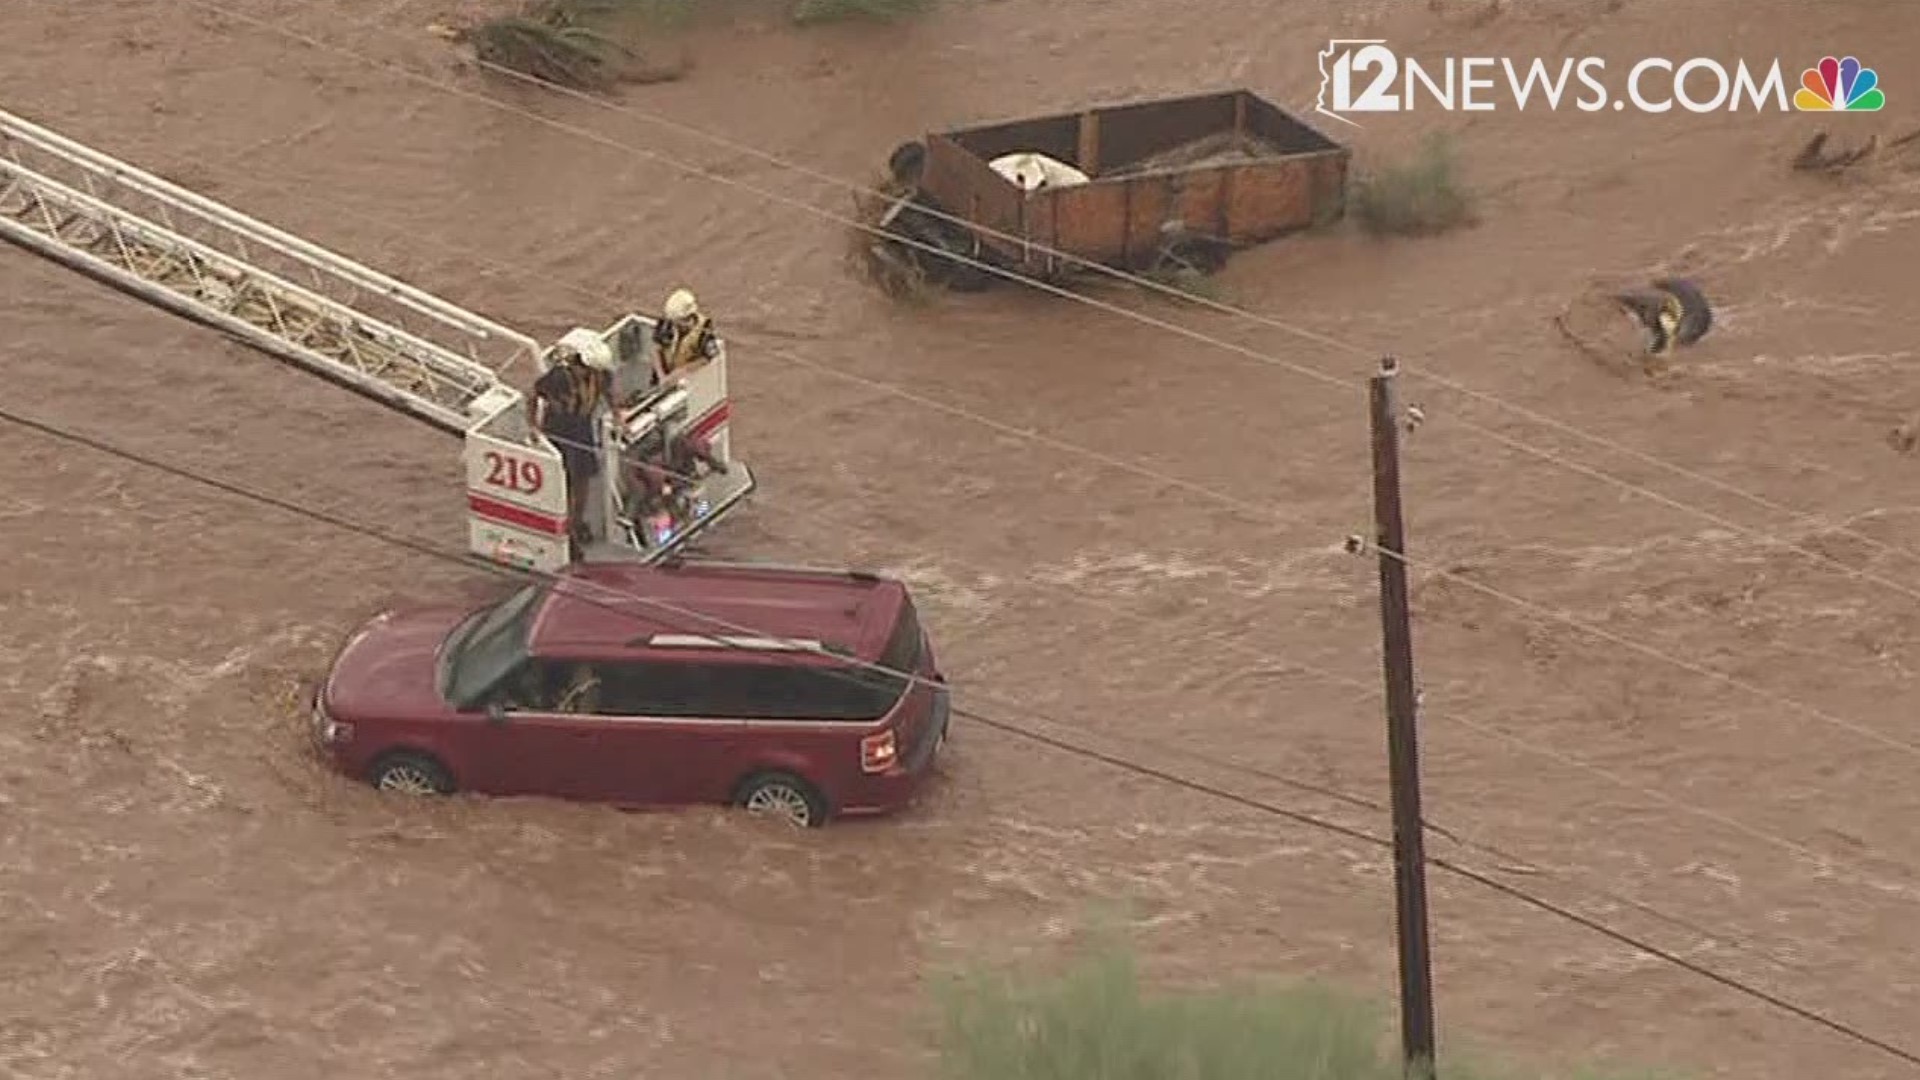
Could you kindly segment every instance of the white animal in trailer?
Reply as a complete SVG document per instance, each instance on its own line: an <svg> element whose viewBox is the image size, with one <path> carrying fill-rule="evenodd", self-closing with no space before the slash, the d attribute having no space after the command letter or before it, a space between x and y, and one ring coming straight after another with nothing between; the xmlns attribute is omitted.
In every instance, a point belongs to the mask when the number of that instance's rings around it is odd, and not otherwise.
<svg viewBox="0 0 1920 1080"><path fill-rule="evenodd" d="M1056 188L1080 185L1091 182L1089 176L1080 170L1056 159L1036 152L1019 152L996 157L989 162L989 167L1024 191L1033 192L1048 188Z"/></svg>

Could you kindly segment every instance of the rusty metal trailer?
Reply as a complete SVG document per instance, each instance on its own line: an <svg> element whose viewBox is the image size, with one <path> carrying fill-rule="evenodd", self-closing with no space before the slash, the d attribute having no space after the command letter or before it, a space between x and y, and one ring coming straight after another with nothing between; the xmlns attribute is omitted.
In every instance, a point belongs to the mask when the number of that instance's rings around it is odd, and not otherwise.
<svg viewBox="0 0 1920 1080"><path fill-rule="evenodd" d="M1215 269L1230 252L1342 217L1351 151L1288 112L1245 89L1106 107L935 133L896 148L890 161L895 199L880 219L887 230L1024 274L1053 279L1074 267L1054 252L1129 271L1151 271L1172 259L1203 270ZM1084 179L1027 191L994 167L996 158L1031 151L1085 173ZM932 276L959 287L983 285L988 274L924 253L916 257ZM960 225L926 213L927 208L960 219Z"/></svg>

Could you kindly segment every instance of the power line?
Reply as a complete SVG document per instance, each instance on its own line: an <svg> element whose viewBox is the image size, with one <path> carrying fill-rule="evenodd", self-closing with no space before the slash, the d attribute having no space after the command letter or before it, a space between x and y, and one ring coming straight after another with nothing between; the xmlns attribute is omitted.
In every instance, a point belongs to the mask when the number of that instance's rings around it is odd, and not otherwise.
<svg viewBox="0 0 1920 1080"><path fill-rule="evenodd" d="M1835 855L1683 799L1557 749L1536 743L1501 727L1449 711L1446 719L1521 750L1599 777L1622 788L1817 863L1852 860L1843 855ZM1263 779L1368 810L1385 811L1381 803L1244 763L1224 760L1194 750L1139 737L1107 735L1118 740ZM1207 638L1208 644L1244 654L1268 666L1276 666L1359 690L1369 699L1380 697L1379 684L1247 646L1236 631ZM509 276L524 276L527 272L470 247L434 238L416 238ZM384 228L392 224L313 192L300 191L300 198L325 205L335 212ZM611 293L566 280L542 279L583 297L615 304L623 302ZM1149 617L1071 590L1058 591L1078 602L1143 622ZM1455 843L1508 856L1493 846L1466 838L1431 819L1426 827ZM757 342L757 350L789 362L811 365L815 362L765 342ZM1896 859L1888 861L1912 873L1917 870L1911 864ZM967 419L993 424L992 418L968 413ZM860 376L848 376L858 384L872 383ZM1070 452L1083 450L1075 444L1063 444ZM1017 429L1008 429L1020 437L1029 437ZM1626 897L1614 897L1624 903L1635 903Z"/></svg>
<svg viewBox="0 0 1920 1080"><path fill-rule="evenodd" d="M1600 447L1716 489L1806 525L1849 537L1880 551L1920 559L1920 552L1871 537L1850 528L1831 529L1823 519L1616 440L1606 438L1445 376L1402 366L1410 375ZM1116 268L929 206L915 204L927 216L1023 246L1076 267L1241 320L1273 328L1334 350L1371 360L1384 350L1367 348L1303 326L1208 297L1195 295L1145 276ZM678 132L853 193L886 198L889 193L662 115L605 99L476 57L475 64L484 70ZM1592 467L1579 467L1566 458L1524 443L1513 443L1515 449L1683 511L1703 515L1708 512ZM1829 555L1717 517L1705 519L1785 546L1790 550L1854 576L1890 587L1920 601L1920 590L1880 579ZM414 76L410 71L261 19L238 17L278 34ZM1038 286L1034 279L916 242L911 246L947 256L1023 285ZM1253 360L1299 372L1299 367L1267 354L1242 353ZM652 158L724 183L727 179L649 152ZM1503 442L1507 440L1491 429L1463 423L1468 429ZM732 185L768 198L775 197L741 182ZM188 0L210 10L223 10L206 0ZM1145 315L1128 311L1124 317L1146 320ZM506 105L481 95L473 96L501 107ZM851 219L835 216L840 223L860 225ZM1210 344L1229 347L1216 339Z"/></svg>
<svg viewBox="0 0 1920 1080"><path fill-rule="evenodd" d="M1189 748L1137 736L1094 730L1036 713L1051 726L1093 734L1110 740L1184 757L1194 762L1264 780L1363 810L1385 812L1381 802L1241 761L1224 759ZM1786 838L1782 838L1599 769L1576 758L1538 746L1507 731L1463 717L1456 717L1463 726L1489 734L1524 750L1549 756L1561 763L1596 773L1616 784L1820 861L1828 857ZM1361 690L1370 698L1379 696L1379 686L1316 666L1254 650L1227 632L1204 643L1244 653L1261 661L1258 666L1228 673L1222 681L1250 672L1283 668ZM1642 912L1712 942L1757 955L1777 967L1787 966L1770 952L1720 938L1694 924L1637 899L1587 881L1578 887L1602 898ZM1426 817L1422 827L1462 848L1477 851L1512 864L1525 866L1528 872L1545 872L1525 858ZM1076 602L1146 622L1150 617L1065 589L1060 591ZM474 257L483 264L511 272L511 268L453 244L430 241ZM373 220L369 215L323 199L309 199L364 220ZM609 300L613 297L567 282L561 283L574 292ZM550 436L550 441L564 445L585 447L574 440Z"/></svg>
<svg viewBox="0 0 1920 1080"><path fill-rule="evenodd" d="M1146 775L1156 776L1177 783L1181 783L1185 786L1194 786L1184 782L1180 778L1150 770ZM1096 759L1108 761L1111 764L1121 765L1123 767L1130 767L1120 759L1113 758L1109 755L1095 755ZM1298 815L1287 811L1275 808L1268 808L1269 812L1278 813L1282 816L1292 817L1298 820L1307 820ZM1710 972L1700 969L1695 966L1682 962L1682 965L1713 978L1724 980ZM1203 786L1199 787L1195 787L1195 790L1205 791L1218 794L1214 790ZM1599 924L1583 921L1583 925L1587 925L1600 928L1604 932L1606 932L1604 927L1599 927ZM1503 886L1496 886L1515 895L1520 895L1524 896L1525 894L1518 893ZM1544 905L1546 909L1569 915L1550 905ZM1618 940L1633 944L1632 938L1619 937ZM1775 1000L1774 1002L1792 1010L1793 1006L1782 1003ZM1495 884L1482 879L1475 878L1482 881L1486 884ZM1460 872L1458 867L1447 867L1450 869ZM1323 827L1330 827L1323 823L1315 822ZM1604 479L1613 479L1603 475L1605 474L1599 474ZM1519 444L1522 449L1531 449L1524 446L1524 444ZM1376 838L1366 837L1366 839L1373 840L1379 842ZM1337 829L1344 829L1344 827L1332 826ZM1675 505L1684 507L1683 504L1676 503ZM1736 984L1730 982L1726 984L1732 986ZM977 716L976 719L986 719ZM1544 903L1537 901L1532 901L1538 903ZM1662 955L1656 952L1655 955Z"/></svg>
<svg viewBox="0 0 1920 1080"><path fill-rule="evenodd" d="M1358 808L1375 811L1385 810L1378 801L1238 761L1226 760L1188 748L1136 736L1102 732L1102 737L1184 757L1200 763L1262 779ZM1277 666L1363 690L1370 697L1378 696L1378 686L1305 663L1261 654L1261 671ZM1512 861L1526 861L1494 845L1467 836L1439 822L1428 819L1423 822L1425 828L1458 845ZM1677 925L1689 925L1634 899L1597 886L1586 886L1610 899L1648 912ZM1116 605L1102 603L1067 590L1062 590L1078 601L1134 619L1146 618ZM1210 642L1254 654L1233 641L1233 634L1222 634ZM595 449L573 439L549 435L550 442L578 448ZM610 298L570 283L563 283L572 290L587 295ZM337 210L367 219L367 215L335 203L330 204ZM1071 730L1075 726L1049 717L1047 722ZM481 256L480 261L502 269L511 269ZM1509 740L1525 747L1524 740L1502 733ZM687 480L694 478L667 470L676 479ZM441 242L441 246L467 251ZM310 199L328 205L326 199ZM1661 793L1643 789L1658 797ZM1705 933L1689 926L1695 933ZM1229 679L1241 672L1228 674Z"/></svg>
<svg viewBox="0 0 1920 1080"><path fill-rule="evenodd" d="M1093 261L923 204L917 208L932 217L1007 241L1020 243L1051 258L1171 298L1284 332L1299 338L1371 361L1383 350L1361 346L1303 326L1210 297L1196 295L1151 278ZM1402 366L1406 373L1613 452L1628 456L1807 524L1824 527L1822 519L1731 484L1719 478L1668 461L1627 444L1595 434L1445 376ZM519 72L493 61L475 59L485 70L675 131L857 194L886 197L880 189L819 170L776 154L627 103L616 102ZM1848 530L1835 530L1880 550L1920 559L1920 552Z"/></svg>
<svg viewBox="0 0 1920 1080"><path fill-rule="evenodd" d="M1887 734L1875 728L1839 717L1720 671L1675 656L1667 651L1609 631L1577 618L1476 580L1460 572L1432 566L1377 547L1369 547L1411 567L1423 566L1430 575L1454 582L1496 600L1519 608L1629 650L1676 666L1699 676L1745 692L1759 699L1785 705L1812 718L1842 728L1891 748L1920 756L1920 745Z"/></svg>
<svg viewBox="0 0 1920 1080"><path fill-rule="evenodd" d="M1116 732L1097 732L1104 738L1118 742L1178 755L1199 763L1234 773L1245 774L1302 792L1369 811L1384 811L1385 807L1376 799L1363 798L1324 784L1316 784L1295 776L1290 776L1241 761L1233 761L1191 749L1129 734L1116 734ZM1685 919L1681 919L1634 897L1627 896L1591 882L1582 882L1578 888L1614 903L1630 908L1688 931L1714 944L1723 944L1760 957L1775 967L1787 967L1774 953L1737 942L1729 942ZM1301 661L1292 661L1264 653L1257 653L1234 639L1236 634L1217 634L1217 640L1210 640L1208 646L1216 645L1257 656L1262 661L1260 671L1270 671L1275 667L1317 677L1344 686L1354 686L1372 698L1379 695L1379 687L1351 676L1339 675ZM1533 867L1527 859L1484 840L1470 836L1432 819L1423 819L1423 826L1435 834L1464 849L1471 849L1510 863L1525 865L1529 872L1543 872L1537 867ZM1694 807L1660 792L1639 786L1608 773L1606 777L1631 790L1639 790L1648 796L1666 801L1715 821L1723 821L1784 846L1792 847L1816 859L1822 859L1822 855L1783 838L1776 838L1735 821L1721 817L1698 807ZM1074 600L1132 619L1144 621L1149 618L1112 603L1105 603L1069 590L1059 590ZM1486 730L1522 748L1544 753L1544 749L1539 748L1498 728L1493 728L1461 719L1461 723L1479 730ZM1053 717L1042 717L1050 725L1088 733L1090 729L1059 721ZM589 448L584 444L559 436L548 436L552 443L579 448ZM572 290L593 296L604 296L570 282L562 282ZM1556 755L1558 760L1581 768L1584 763L1563 755ZM332 203L335 209L365 218L366 214ZM680 473L672 473L676 479L688 480L694 478ZM1239 673L1234 673L1226 678L1234 678ZM481 258L482 263L488 263L488 259ZM326 200L316 200L322 204L326 204ZM498 267L500 263L489 263ZM457 251L462 249L453 246Z"/></svg>
<svg viewBox="0 0 1920 1080"><path fill-rule="evenodd" d="M588 141L665 164L676 171L740 189L823 218L967 262L1012 281L1272 365L1330 385L1359 390L1363 386L1323 372L1243 347L1180 325L974 260L939 251L927 244L886 234L873 226L642 147L627 144L582 127L562 122L331 42L252 16L240 14L205 0L185 0L215 14L260 27L310 47L341 55L455 96L470 99ZM1615 478L1619 484L1763 541L1788 548L1894 591L1920 596L1920 591L1879 575L1873 575L1812 550ZM1710 673L1713 678L1786 705L1800 713L1920 755L1920 748L1892 738L1867 726L1841 720L1819 709L1667 653L1657 654L1694 674ZM1280 518L1277 511L1255 505L1191 481L1077 446L1076 451L1107 463L1263 516ZM965 415L966 410L808 361L803 364L882 389L894 395L929 402L944 411ZM1001 430L1064 449L1074 445L1040 433L983 417L984 421ZM1491 437L1545 460L1562 461L1555 455L1494 431ZM1555 616L1607 640L1625 641L1564 614ZM1491 432L1465 421L1453 421L1470 430ZM1604 478L1608 475L1586 466L1574 466ZM1646 652L1649 648L1635 643L1636 650Z"/></svg>
<svg viewBox="0 0 1920 1080"><path fill-rule="evenodd" d="M1786 847L1804 855L1810 855L1819 859L1824 856L1816 851L1812 851L1811 847L1806 847L1786 839L1779 836L1773 836L1747 825L1724 816L1725 815L1716 815L1711 811L1706 811L1701 807L1694 807L1688 803L1674 799L1656 790L1652 790L1643 786L1636 786L1627 780L1623 780L1614 774L1605 773L1605 771L1601 771L1589 763L1585 763L1579 759L1575 759L1566 755L1555 755L1559 761L1573 765L1579 769L1587 769L1615 781L1629 788L1635 788L1648 796L1653 796L1653 798L1660 798L1672 805L1677 805L1683 809L1687 809L1693 813L1699 813L1699 815L1706 815L1715 821L1721 822L1735 828L1740 828L1741 831L1774 843ZM1144 746L1156 746L1156 748L1168 749L1177 753L1186 753L1198 761L1206 761L1222 767L1227 767L1250 774L1260 774L1260 776L1264 776L1291 786L1299 786L1304 790L1312 790L1318 794L1322 794L1328 798L1340 799L1340 801L1349 801L1354 805L1363 805L1363 807L1375 807L1376 803L1372 803L1366 799L1358 799L1327 788L1315 788L1315 786L1304 786L1304 782L1299 782L1278 774L1266 773L1257 769L1251 769L1237 763L1224 763L1215 759L1211 759L1205 755L1200 755L1184 749L1170 748L1166 748L1148 740L1131 740L1131 742L1139 742ZM1539 748L1514 735L1509 732L1501 732L1500 728L1492 728L1492 726L1482 726L1482 724L1474 724L1463 719L1463 723L1467 723L1470 726L1477 726L1482 730L1487 730L1516 746L1520 746L1536 753L1550 753L1545 749ZM1509 442L1509 446L1514 446L1518 450L1522 450L1531 454L1540 454L1536 448L1532 448L1514 440L1509 440L1495 431L1493 435L1505 442ZM1287 663L1292 667L1320 675L1327 676L1323 671L1317 671L1317 669L1309 669L1297 663ZM1673 502L1675 500L1666 500L1679 508L1692 511L1693 507L1689 507L1684 503ZM1613 482L1613 477L1608 477L1596 471L1591 471L1596 475L1596 479L1607 480L1607 482ZM1119 459L1110 459L1110 463L1123 467L1127 467L1128 463ZM1160 475L1160 479L1177 484L1181 484L1181 480L1170 477L1165 477L1165 475ZM1441 828L1433 822L1427 822L1429 828L1434 828L1443 834L1447 831ZM1659 498L1659 500L1665 500L1665 496L1661 496L1658 492L1644 492L1653 498ZM1720 676L1712 671L1705 671L1705 669L1699 669L1699 673L1703 673L1703 675ZM1023 432L1019 429L1009 428L1017 434L1033 434L1033 432ZM1731 525L1735 528L1746 529L1735 523L1726 523L1726 525ZM1569 463L1569 467L1574 467L1574 469L1583 469L1575 463ZM1517 598L1512 598L1508 596L1502 600L1513 601L1517 601ZM1467 844L1467 846L1474 846L1468 842L1461 842L1461 844ZM1078 448L1076 449L1085 452L1085 448ZM1862 730L1870 730L1870 728L1862 728ZM1070 447L1071 449L1071 444L1063 444ZM488 104L493 104L493 102L488 102ZM1521 601L1521 603L1526 603L1526 601ZM1199 489L1204 491L1204 488ZM1847 570L1847 567L1842 568ZM1894 587L1899 589L1899 586ZM1459 841L1459 838L1454 839Z"/></svg>
<svg viewBox="0 0 1920 1080"><path fill-rule="evenodd" d="M1296 817L1297 820L1299 815L1293 815L1287 811L1281 811L1281 809L1272 809L1269 806L1269 813L1280 813L1285 817ZM1119 759L1113 759L1108 755L1095 755L1099 759L1103 759L1109 763L1119 763ZM1177 776L1171 776L1171 774L1164 774L1163 778L1167 778L1167 780L1173 780L1173 782L1181 782ZM1601 473L1596 473L1596 477L1605 480L1616 480ZM1531 448L1527 448L1522 444L1514 444L1522 450L1528 450L1528 452L1535 452ZM1706 972L1702 969L1694 969L1697 970L1701 970L1701 974L1706 974L1715 978L1719 977L1713 975L1713 972ZM1674 502L1674 505L1677 505L1683 509L1692 509L1692 507L1687 507L1682 503ZM1632 940L1629 938L1619 938L1624 942L1628 942L1628 944L1632 944ZM1194 790L1208 790L1208 792L1212 792L1209 787L1205 789L1203 785L1202 788L1194 788ZM1336 828L1336 830L1342 830L1343 826L1332 826L1332 828ZM1549 905L1548 905L1549 911L1558 911ZM1584 922L1584 924L1590 924L1590 926L1597 926L1597 924L1592 924L1592 922ZM1693 967L1693 965L1686 965L1686 963L1682 963L1682 967ZM1655 498L1663 498L1663 496L1657 496L1657 492L1652 492L1655 494ZM1841 569L1849 569L1849 567L1844 567L1841 564ZM1323 826L1328 826L1323 822L1318 822ZM1482 882L1482 884L1492 884L1492 882ZM1369 838L1369 840L1375 840L1377 843L1377 838ZM1457 867L1450 867L1450 869L1455 869L1457 872ZM975 717L975 719L981 719L981 717ZM1785 1005L1790 1008L1791 1010L1791 1005ZM1159 774L1157 773L1147 773L1150 774ZM1895 586L1895 588L1899 588L1899 586ZM1519 894L1519 896L1523 896L1523 894ZM1659 953L1655 953L1655 955L1659 955ZM1730 986L1734 986L1734 984L1730 984Z"/></svg>
<svg viewBox="0 0 1920 1080"><path fill-rule="evenodd" d="M0 419L43 436L81 446L223 493L327 525L358 536L471 569L481 568L501 576L539 579L617 614L632 616L625 608L579 596L579 591L602 592L617 600L659 609L734 632L769 637L753 628L661 601L555 575L512 570L497 564L482 564L427 543L263 493L0 408ZM1920 1055L1827 1015L1700 964L1486 874L1441 857L1428 856L1430 865L1636 950L1918 1068ZM1359 829L1189 778L1148 764L1084 747L973 709L955 706L954 713L993 729L1146 778L1370 846L1391 850L1391 841ZM947 688L922 676L822 650L821 654L843 665L884 674L905 682Z"/></svg>
<svg viewBox="0 0 1920 1080"><path fill-rule="evenodd" d="M1491 734L1530 752L1550 756L1559 762L1590 771L1626 788L1816 860L1828 857L1800 843L1755 828L1725 815L1686 803L1656 789L1634 783L1573 757L1538 746L1508 732L1458 716L1463 725ZM1255 776L1360 808L1379 809L1378 803L1327 787L1240 763L1225 761L1191 750L1137 737L1119 737L1123 740L1165 752L1181 754L1193 760ZM1371 695L1377 695L1378 690L1359 681L1289 660L1287 666L1334 682L1365 687ZM1465 839L1436 822L1428 822L1428 827L1465 846L1492 850L1489 846ZM584 294L602 296L606 294L567 285ZM1112 605L1099 605L1111 610L1134 614ZM1066 448L1085 451L1071 444L1063 444ZM1229 639L1228 647L1236 647ZM974 415L974 419L988 419Z"/></svg>
<svg viewBox="0 0 1920 1080"><path fill-rule="evenodd" d="M205 0L186 0L200 7L320 50L332 52L440 90L510 112L562 132L666 165L676 171L738 189L868 233L970 265L999 277L1136 321L1331 385L1361 390L1362 385L1139 312L1103 301L910 238L896 236L877 227L776 192L504 102L265 19L240 14ZM1744 525L1605 472L1464 420L1456 420L1463 428L1507 444L1514 449L1786 549L1849 576L1869 581L1920 600L1920 589L1853 566L1833 556ZM1596 435L1495 396L1416 368L1411 374L1596 444L1719 488L1825 530L1830 524L1814 516L1773 502L1712 477ZM1243 319L1267 325L1352 355L1374 355L1361 346L1212 300L1189 296L1180 290L1037 244L1028 244L1036 250ZM576 95L601 107L692 133L703 139L857 191L885 194L679 123L611 103L484 61L479 66L538 87ZM1881 550L1920 558L1918 554L1846 528L1831 530ZM1024 239L993 229L968 225L989 235L1024 243ZM955 216L925 208L933 216L969 225Z"/></svg>

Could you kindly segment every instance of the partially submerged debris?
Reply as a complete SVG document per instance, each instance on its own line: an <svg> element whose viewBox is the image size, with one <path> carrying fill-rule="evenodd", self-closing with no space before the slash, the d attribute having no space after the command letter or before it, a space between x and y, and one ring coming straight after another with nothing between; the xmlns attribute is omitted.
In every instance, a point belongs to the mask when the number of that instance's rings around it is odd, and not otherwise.
<svg viewBox="0 0 1920 1080"><path fill-rule="evenodd" d="M1672 347L1692 345L1711 329L1712 317L1710 305L1698 287L1687 279L1663 278L1652 283L1652 288L1618 293L1612 298L1622 309L1637 319L1648 333L1647 353L1656 356L1666 354Z"/></svg>
<svg viewBox="0 0 1920 1080"><path fill-rule="evenodd" d="M1692 346L1708 333L1712 324L1711 305L1698 285L1684 278L1661 278L1646 288L1624 290L1596 289L1582 295L1555 317L1556 326L1571 344L1604 366L1615 371L1637 369L1650 375L1661 368L1674 349ZM1637 346L1630 342L1629 334L1639 337Z"/></svg>
<svg viewBox="0 0 1920 1080"><path fill-rule="evenodd" d="M849 269L894 300L920 302L930 298L932 285L925 260L916 251L877 234L884 227L900 198L912 189L896 179L890 178L875 185L872 190L856 192L853 197L855 224L849 227L847 258Z"/></svg>
<svg viewBox="0 0 1920 1080"><path fill-rule="evenodd" d="M1898 453L1911 454L1920 446L1920 414L1912 415L1895 427L1889 435L1889 443Z"/></svg>
<svg viewBox="0 0 1920 1080"><path fill-rule="evenodd" d="M1878 134L1870 135L1864 143L1849 149L1829 149L1829 134L1824 131L1816 133L1803 146L1793 160L1792 167L1795 171L1812 172L1840 173L1856 165L1878 158L1885 152L1902 148L1920 139L1920 128L1883 143Z"/></svg>
<svg viewBox="0 0 1920 1080"><path fill-rule="evenodd" d="M1850 150L1830 151L1826 148L1830 135L1823 131L1815 134L1803 147L1792 163L1796 171L1822 171L1835 172L1846 168L1878 152L1880 145L1879 136L1873 135L1863 144Z"/></svg>

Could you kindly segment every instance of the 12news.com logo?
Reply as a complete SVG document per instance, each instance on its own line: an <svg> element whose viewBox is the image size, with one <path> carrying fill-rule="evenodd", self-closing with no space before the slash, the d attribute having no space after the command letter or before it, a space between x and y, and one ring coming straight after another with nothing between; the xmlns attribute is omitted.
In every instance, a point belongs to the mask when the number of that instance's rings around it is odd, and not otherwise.
<svg viewBox="0 0 1920 1080"><path fill-rule="evenodd" d="M1318 56L1322 80L1315 111L1350 124L1349 114L1412 111L1421 96L1443 111L1493 111L1503 103L1523 110L1537 100L1558 112L1569 89L1576 90L1570 104L1581 112L1628 109L1659 114L1678 108L1694 114L1739 110L1877 112L1886 105L1878 74L1852 56L1828 56L1801 72L1799 86L1789 95L1780 63L1774 59L1759 75L1742 59L1729 66L1713 58L1697 57L1678 62L1654 56L1637 61L1627 72L1624 95L1615 94L1605 78L1608 63L1601 57L1563 58L1555 66L1538 57L1526 63L1503 57L1446 57L1437 65L1399 56L1382 39L1334 39Z"/></svg>

